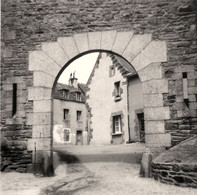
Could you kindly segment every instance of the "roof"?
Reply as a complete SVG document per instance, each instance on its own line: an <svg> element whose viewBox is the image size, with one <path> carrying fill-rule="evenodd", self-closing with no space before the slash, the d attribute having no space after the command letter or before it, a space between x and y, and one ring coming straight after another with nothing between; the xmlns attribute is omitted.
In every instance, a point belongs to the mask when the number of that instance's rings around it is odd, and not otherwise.
<svg viewBox="0 0 197 195"><path fill-rule="evenodd" d="M55 88L55 92L53 97L56 99L58 99L68 101L72 101L85 103L86 100L85 93L87 91L85 85L86 84L78 84L78 86L80 87L76 88L70 85L59 83L57 83ZM79 94L81 95L77 95L78 94ZM78 97L80 96L80 98Z"/></svg>

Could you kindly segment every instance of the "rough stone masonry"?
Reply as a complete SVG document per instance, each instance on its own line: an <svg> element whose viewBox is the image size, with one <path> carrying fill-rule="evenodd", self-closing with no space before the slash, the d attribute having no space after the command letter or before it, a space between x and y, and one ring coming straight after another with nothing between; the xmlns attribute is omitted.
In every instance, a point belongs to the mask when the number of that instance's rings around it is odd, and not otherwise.
<svg viewBox="0 0 197 195"><path fill-rule="evenodd" d="M2 158L1 167L1 171L10 171L15 170L19 172L27 172L32 164L32 151L27 150L27 143L34 135L32 120L30 116L34 111L33 107L36 103L29 99L28 89L34 85L34 79L40 79L35 72L29 70L29 52L40 50L43 42L56 42L59 37L69 37L80 33L114 31L120 32L129 31L133 31L134 35L141 35L150 34L153 41L164 41L167 48L167 60L161 63L162 69L162 76L168 88L167 92L161 94L163 99L163 107L169 107L170 113L166 120L160 122L157 127L164 122L164 131L171 134L171 142L172 146L197 133L197 30L196 26L197 20L197 0L177 0L173 1L167 0L162 1L158 0L84 0L65 1L63 0L18 0L17 2L13 0L2 0L2 50L1 83L1 143L2 147L1 154ZM46 129L42 129L50 138L50 132L47 127L51 123L50 118L45 117ZM157 112L157 108L151 108L147 117L147 121L151 119L153 112ZM40 97L49 94L45 88L41 88ZM149 131L147 134L147 141L154 138ZM148 125L154 127L154 121ZM155 88L159 88L160 84L156 84ZM147 85L153 86L150 81Z"/></svg>

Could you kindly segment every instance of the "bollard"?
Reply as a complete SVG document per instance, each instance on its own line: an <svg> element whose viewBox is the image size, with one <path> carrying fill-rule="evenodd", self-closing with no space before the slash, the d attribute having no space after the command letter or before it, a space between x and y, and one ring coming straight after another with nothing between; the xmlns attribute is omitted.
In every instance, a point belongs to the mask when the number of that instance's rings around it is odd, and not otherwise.
<svg viewBox="0 0 197 195"><path fill-rule="evenodd" d="M51 160L50 155L46 152L43 153L42 164L42 168L43 176L45 177L49 177L54 176L54 170Z"/></svg>
<svg viewBox="0 0 197 195"><path fill-rule="evenodd" d="M143 177L149 178L152 177L152 169L151 165L152 161L152 155L149 149L150 148L146 148L146 149L145 153L143 153L141 162L140 171L140 176Z"/></svg>

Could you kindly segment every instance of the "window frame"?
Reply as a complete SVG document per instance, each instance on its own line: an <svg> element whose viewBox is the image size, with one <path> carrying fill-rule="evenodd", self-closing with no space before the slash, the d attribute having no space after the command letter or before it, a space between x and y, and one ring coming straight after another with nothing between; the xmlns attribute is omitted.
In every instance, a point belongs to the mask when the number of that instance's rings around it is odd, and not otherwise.
<svg viewBox="0 0 197 195"><path fill-rule="evenodd" d="M121 96L121 90L120 86L121 82L119 81L118 81L114 83L114 89L115 101L120 101L122 99Z"/></svg>
<svg viewBox="0 0 197 195"><path fill-rule="evenodd" d="M115 134L122 134L122 119L121 115L117 115L113 116L113 126L112 133ZM118 131L117 129L118 127Z"/></svg>
<svg viewBox="0 0 197 195"><path fill-rule="evenodd" d="M81 121L82 117L82 111L81 110L77 110L76 113L76 121ZM79 114L80 114L80 115L79 116Z"/></svg>
<svg viewBox="0 0 197 195"><path fill-rule="evenodd" d="M64 120L68 120L69 118L69 109L64 108L63 111L63 118ZM66 113L66 111L67 111L67 112ZM67 116L67 117L66 118L66 116Z"/></svg>
<svg viewBox="0 0 197 195"><path fill-rule="evenodd" d="M76 92L76 101L81 101L81 92Z"/></svg>
<svg viewBox="0 0 197 195"><path fill-rule="evenodd" d="M70 130L68 129L64 129L63 134L65 135L63 136L64 142L70 142L70 138L71 138L70 134ZM66 134L66 132L67 132L67 133ZM67 140L67 138L68 138L68 139Z"/></svg>

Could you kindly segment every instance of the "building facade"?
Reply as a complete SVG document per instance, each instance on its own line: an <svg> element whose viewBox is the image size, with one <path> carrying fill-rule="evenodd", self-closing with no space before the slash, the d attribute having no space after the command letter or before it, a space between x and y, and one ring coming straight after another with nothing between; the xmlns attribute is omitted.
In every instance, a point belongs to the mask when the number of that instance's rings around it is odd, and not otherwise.
<svg viewBox="0 0 197 195"><path fill-rule="evenodd" d="M87 99L86 102L91 114L91 124L92 138L91 143L94 144L119 144L138 141L144 141L139 138L142 138L144 133L140 131L141 127L140 125L144 126L144 116L143 105L142 88L140 80L136 72L126 61L115 55L105 53L101 53L97 62L88 81L88 90L86 94Z"/></svg>
<svg viewBox="0 0 197 195"><path fill-rule="evenodd" d="M77 78L73 77L69 79L69 85L57 83L56 89L54 97L54 103L53 116L54 120L53 127L53 138L54 144L59 143L65 144L84 145L82 144L87 145L88 143L88 122L87 111L85 103L85 92L83 91L84 87L77 82Z"/></svg>

